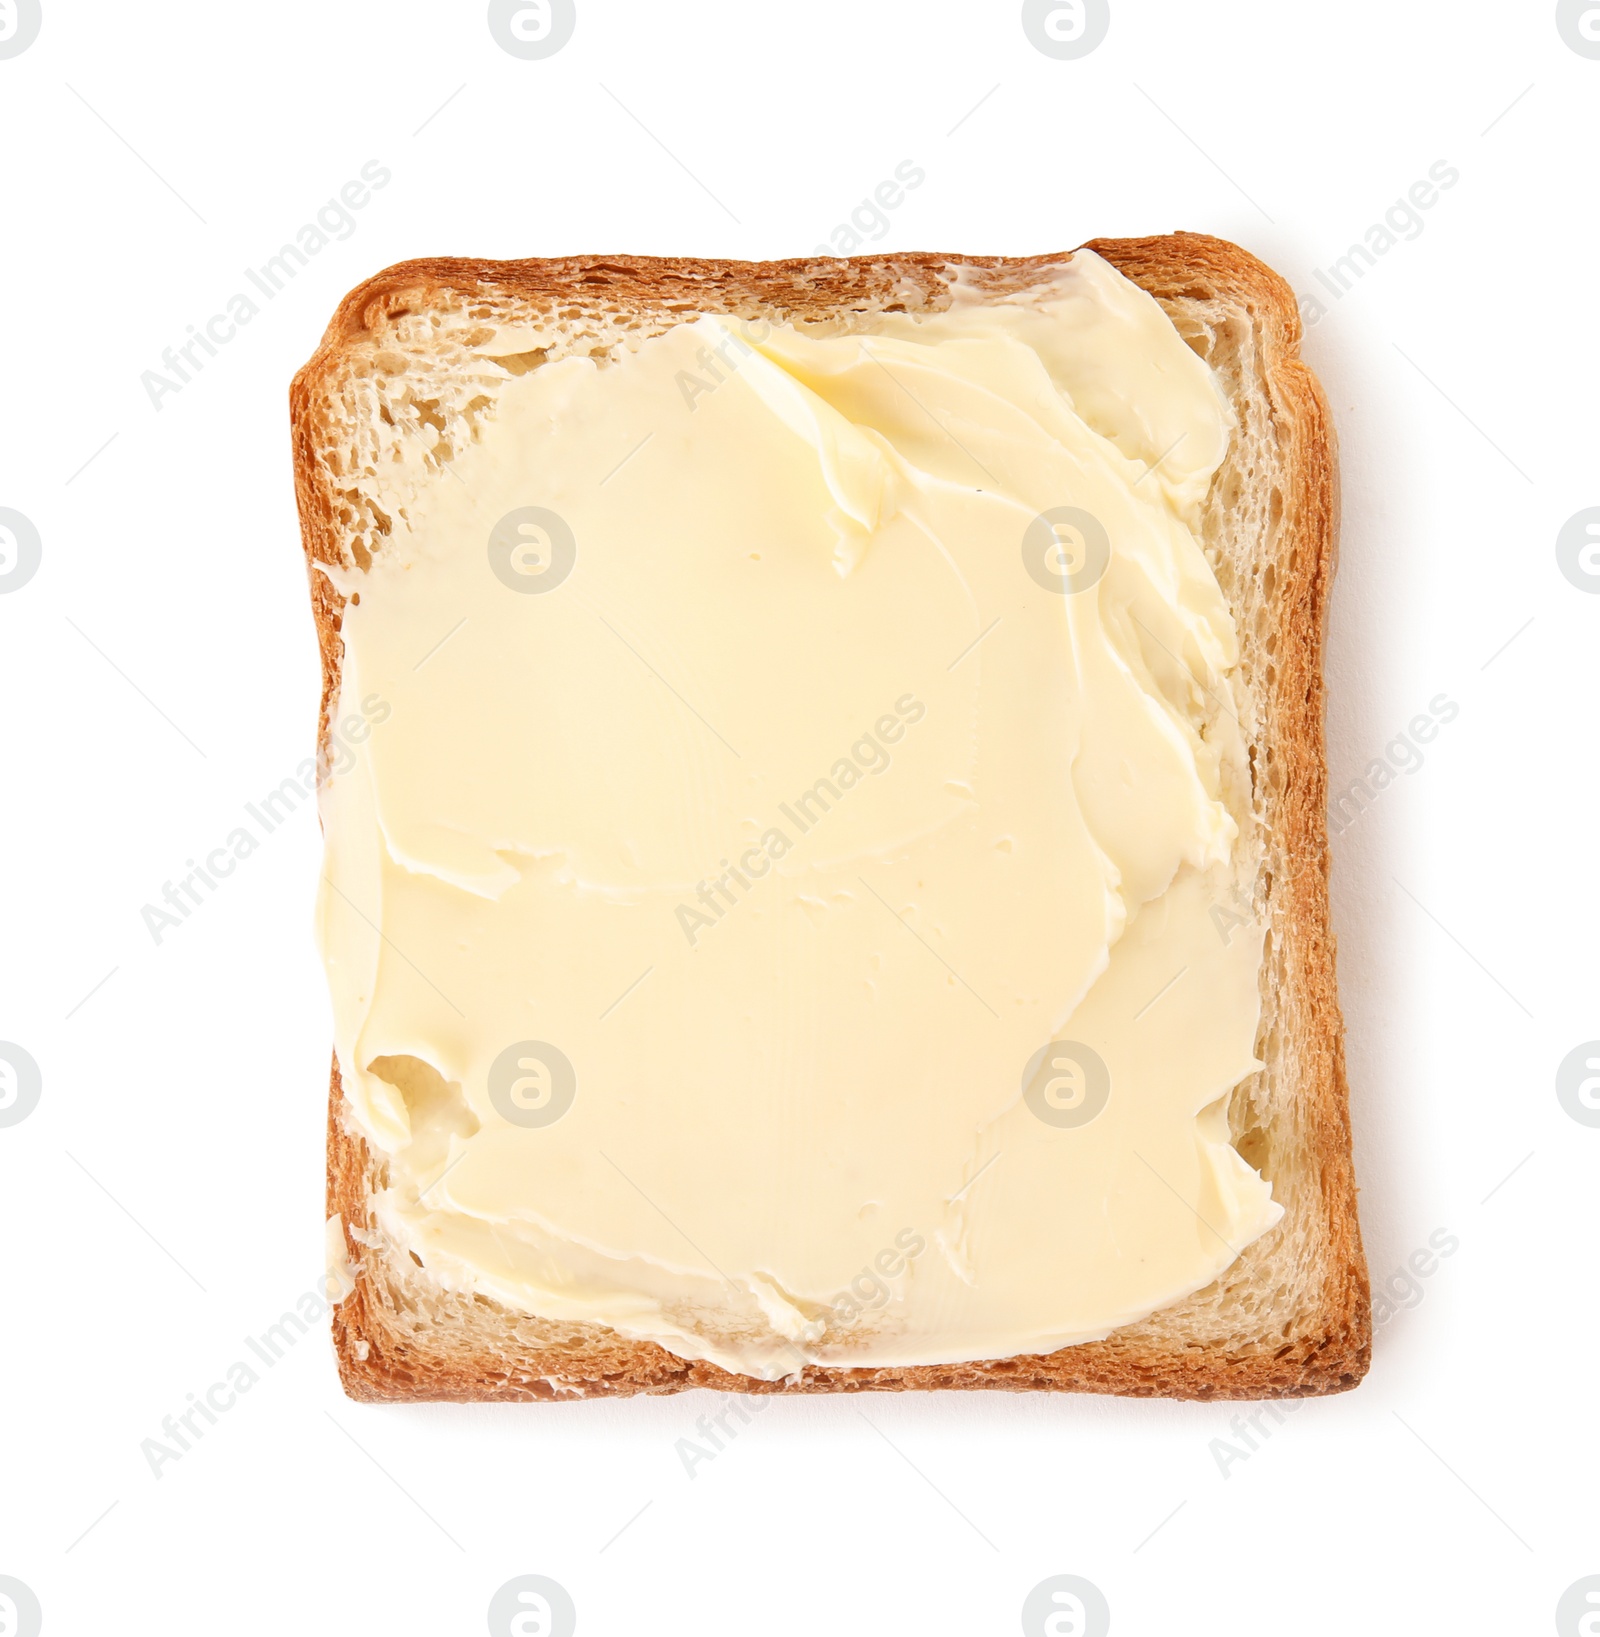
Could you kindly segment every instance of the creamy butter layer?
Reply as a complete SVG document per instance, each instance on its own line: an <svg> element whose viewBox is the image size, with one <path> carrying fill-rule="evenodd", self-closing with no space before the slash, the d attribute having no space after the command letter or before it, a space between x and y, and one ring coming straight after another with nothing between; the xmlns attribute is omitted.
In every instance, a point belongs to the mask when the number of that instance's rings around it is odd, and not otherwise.
<svg viewBox="0 0 1600 1637"><path fill-rule="evenodd" d="M1196 536L1199 509L1226 449L1232 416L1209 372L1152 299L1083 250L1047 283L1006 302L978 299L962 279L942 315L882 314L864 334L693 317L606 362L570 356L507 378L475 441L415 492L396 486L392 533L367 572L345 572L343 697L381 696L391 713L321 794L328 850L318 926L334 999L338 1063L356 1120L389 1163L381 1224L442 1282L551 1319L590 1321L747 1374L1011 1357L1098 1337L1209 1283L1282 1212L1227 1140L1226 1096L1254 1068L1262 930L1239 920L1254 842L1224 792L1249 787L1235 714L1233 618ZM487 356L527 349L524 331L486 342Z"/></svg>

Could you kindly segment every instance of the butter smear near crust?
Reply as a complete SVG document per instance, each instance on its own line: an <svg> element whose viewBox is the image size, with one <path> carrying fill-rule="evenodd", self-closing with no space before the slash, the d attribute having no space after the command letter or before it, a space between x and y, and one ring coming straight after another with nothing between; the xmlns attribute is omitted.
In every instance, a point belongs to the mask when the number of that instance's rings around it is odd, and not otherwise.
<svg viewBox="0 0 1600 1637"><path fill-rule="evenodd" d="M589 1322L751 1375L1013 1357L1100 1337L1210 1283L1282 1215L1267 1184L1228 1143L1227 1096L1257 1063L1262 928L1238 916L1257 867L1233 618L1198 538L1200 511L1233 426L1220 388L1153 299L1086 250L1019 295L981 298L963 273L943 313L865 315L854 329L694 315L603 360L569 355L508 375L474 442L394 502L393 530L367 570L343 569L343 697L381 693L393 715L321 792L327 854L318 930L333 991L338 1064L355 1122L388 1165L377 1225L442 1284L548 1320ZM486 341L485 357L530 350L522 331Z"/></svg>

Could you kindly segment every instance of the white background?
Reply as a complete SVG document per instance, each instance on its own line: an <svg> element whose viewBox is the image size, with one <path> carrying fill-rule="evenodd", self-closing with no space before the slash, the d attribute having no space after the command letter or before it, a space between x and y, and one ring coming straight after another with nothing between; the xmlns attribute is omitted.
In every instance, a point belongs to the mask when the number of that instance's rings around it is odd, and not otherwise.
<svg viewBox="0 0 1600 1637"><path fill-rule="evenodd" d="M1028 44L1015 5L581 1L573 41L548 61L516 61L492 41L481 4L114 5L47 0L37 43L0 67L0 504L27 514L44 540L38 575L0 602L3 750L0 1032L39 1061L43 1100L0 1136L0 1568L37 1594L47 1631L478 1633L503 1581L540 1572L568 1588L582 1633L1014 1632L1029 1588L1056 1572L1092 1579L1121 1633L1547 1632L1564 1589L1600 1569L1596 1363L1600 1137L1557 1103L1557 1063L1600 1029L1594 937L1595 690L1600 603L1560 575L1554 538L1571 514L1598 503L1595 292L1600 65L1564 45L1550 4L1113 0L1109 38L1084 60L1052 61ZM1330 392L1342 445L1345 523L1327 660L1334 783L1357 777L1440 692L1460 714L1334 843L1334 888L1363 1228L1376 1288L1440 1229L1460 1242L1377 1333L1373 1372L1358 1392L1302 1407L1223 1474L1216 1453L1238 1408L1001 1394L781 1400L689 1479L673 1446L714 1402L705 1396L546 1407L359 1407L342 1398L322 1326L157 1479L140 1449L319 1276L329 1009L309 930L320 839L308 808L266 841L207 905L156 946L139 912L310 754L319 677L291 483L286 388L345 290L389 262L421 254L673 253L758 258L808 253L905 159L926 170L876 248L1021 253L1186 227L1231 237L1281 270L1301 294L1439 160L1461 180L1310 329L1304 351ZM373 158L394 177L331 245L158 412L139 380Z"/></svg>

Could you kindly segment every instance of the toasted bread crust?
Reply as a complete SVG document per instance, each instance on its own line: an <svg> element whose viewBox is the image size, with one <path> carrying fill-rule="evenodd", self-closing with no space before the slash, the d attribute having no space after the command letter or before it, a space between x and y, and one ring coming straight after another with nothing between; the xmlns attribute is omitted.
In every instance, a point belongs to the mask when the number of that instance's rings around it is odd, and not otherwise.
<svg viewBox="0 0 1600 1637"><path fill-rule="evenodd" d="M1266 811L1283 865L1272 887L1283 984L1300 1022L1293 1041L1305 1125L1313 1134L1321 1276L1315 1309L1297 1315L1292 1334L1275 1347L1252 1337L1235 1350L1209 1342L1158 1349L1113 1335L1044 1355L951 1365L845 1370L812 1367L776 1383L743 1376L587 1325L580 1346L547 1344L474 1351L446 1326L399 1325L381 1299L378 1272L370 1265L371 1191L381 1163L345 1118L337 1061L330 1082L326 1209L342 1218L357 1282L334 1313L333 1331L344 1389L359 1400L534 1400L671 1392L693 1387L752 1393L974 1388L1097 1392L1200 1400L1311 1396L1350 1389L1366 1374L1371 1350L1370 1293L1358 1226L1342 1036L1329 913L1322 649L1336 547L1338 498L1333 428L1323 391L1297 354L1302 329L1293 293L1279 276L1233 244L1203 235L1180 233L1144 239L1090 241L1089 247L1159 300L1220 299L1240 308L1251 325L1281 461L1281 508L1274 549L1277 642L1267 689L1278 775ZM616 256L501 262L435 258L398 264L364 283L343 299L316 354L295 378L291 394L297 492L323 666L320 741L325 744L340 673L342 600L312 564L343 561L336 485L314 436L321 393L342 350L406 313L465 298L491 302L497 293L585 300L619 293L669 310L738 312L761 304L811 319L884 299L910 282L934 293L951 263L989 270L997 290L1025 285L1041 265L1068 257L1004 258L911 254L848 260L811 259L759 264Z"/></svg>

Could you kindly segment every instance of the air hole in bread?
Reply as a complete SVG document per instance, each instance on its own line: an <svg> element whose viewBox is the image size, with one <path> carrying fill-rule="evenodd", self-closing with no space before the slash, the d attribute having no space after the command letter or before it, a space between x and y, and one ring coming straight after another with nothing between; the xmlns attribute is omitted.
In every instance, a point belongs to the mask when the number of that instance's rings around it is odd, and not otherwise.
<svg viewBox="0 0 1600 1637"><path fill-rule="evenodd" d="M493 361L513 376L521 376L543 364L548 356L548 348L540 348L525 352L497 357Z"/></svg>
<svg viewBox="0 0 1600 1637"><path fill-rule="evenodd" d="M435 1065L412 1054L376 1057L368 1063L366 1071L400 1091L410 1120L413 1147L423 1142L444 1148L451 1136L467 1138L476 1134L481 1124L467 1102L461 1084L447 1080Z"/></svg>
<svg viewBox="0 0 1600 1637"><path fill-rule="evenodd" d="M447 425L445 417L438 402L431 399L411 400L411 405L421 422L441 433L445 432Z"/></svg>

